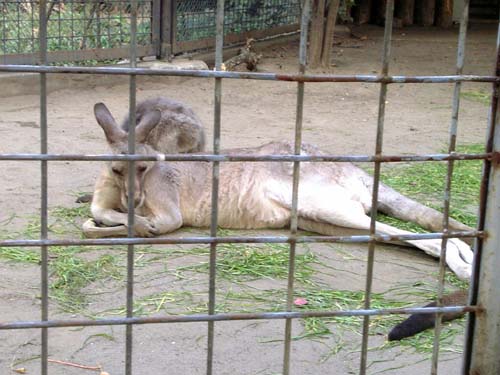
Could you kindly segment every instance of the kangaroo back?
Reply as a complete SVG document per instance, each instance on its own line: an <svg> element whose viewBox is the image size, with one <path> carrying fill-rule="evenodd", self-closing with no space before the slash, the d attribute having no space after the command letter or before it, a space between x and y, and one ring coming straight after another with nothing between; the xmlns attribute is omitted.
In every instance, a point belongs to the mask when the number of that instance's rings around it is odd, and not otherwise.
<svg viewBox="0 0 500 375"><path fill-rule="evenodd" d="M161 119L157 126L152 130L147 139L146 143L161 153L186 153L199 152L204 150L205 140L204 130L201 121L196 115L193 110L184 104L165 97L155 97L140 102L136 107L136 124L140 123L145 114L155 110L159 110L161 114ZM126 131L130 128L128 115L122 123L121 128Z"/></svg>

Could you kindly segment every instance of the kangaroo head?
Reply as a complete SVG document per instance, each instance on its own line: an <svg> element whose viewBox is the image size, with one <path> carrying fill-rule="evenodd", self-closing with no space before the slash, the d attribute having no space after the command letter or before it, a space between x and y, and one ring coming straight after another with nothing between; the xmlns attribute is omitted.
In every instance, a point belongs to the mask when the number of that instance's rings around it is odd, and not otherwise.
<svg viewBox="0 0 500 375"><path fill-rule="evenodd" d="M98 123L104 131L107 142L114 154L128 154L128 133L119 127L117 123L108 109L103 103L97 103L94 107L95 116ZM136 141L135 154L154 154L157 152L153 148L145 143L149 134L160 121L161 115L160 110L151 110L143 115L136 127ZM129 196L128 162L124 161L113 161L109 163L110 175L114 178L121 191L121 200L122 204L126 209ZM147 174L153 166L155 162L139 161L135 161L135 182L134 203L137 208L143 205L145 198L144 180Z"/></svg>

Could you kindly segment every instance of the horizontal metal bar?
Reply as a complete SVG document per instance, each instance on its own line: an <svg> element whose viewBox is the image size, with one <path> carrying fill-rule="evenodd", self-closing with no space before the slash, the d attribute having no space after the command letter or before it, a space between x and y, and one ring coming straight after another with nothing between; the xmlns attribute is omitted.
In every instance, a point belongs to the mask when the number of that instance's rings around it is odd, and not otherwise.
<svg viewBox="0 0 500 375"><path fill-rule="evenodd" d="M439 239L446 238L460 238L483 237L484 233L480 231L456 231L458 232L440 233L419 233L399 235L387 235L377 234L372 236L368 235L342 236L234 236L216 237L204 236L182 237L131 238L113 238L91 239L58 239L36 240L0 240L0 247L27 247L50 246L91 246L118 245L185 244L240 243L338 243L365 243L373 241L387 242L417 240Z"/></svg>
<svg viewBox="0 0 500 375"><path fill-rule="evenodd" d="M111 318L105 319L87 320L60 320L38 321L20 321L9 323L0 323L0 330L44 328L71 327L115 325L138 324L169 323L205 322L212 321L253 320L288 319L298 319L315 317L322 318L348 316L363 316L384 315L407 314L464 313L470 312L479 313L483 311L480 306L448 306L446 307L424 307L408 308L376 309L332 311L311 311L244 313L223 313L211 315L207 314L179 315L172 315L156 317Z"/></svg>
<svg viewBox="0 0 500 375"><path fill-rule="evenodd" d="M500 155L492 153L472 154L459 153L445 154L401 155L382 155L378 156L358 155L347 156L341 155L274 155L222 154L217 155L213 154L167 154L145 155L135 154L127 155L105 154L31 154L9 154L0 154L0 160L22 161L33 160L68 161L109 161L118 160L125 161L129 160L138 161L196 161L241 162L262 162L266 161L279 162L292 162L296 161L307 162L412 162L463 160L491 160L498 157L500 160Z"/></svg>
<svg viewBox="0 0 500 375"><path fill-rule="evenodd" d="M144 68L116 67L81 67L47 66L21 65L0 65L0 72L14 72L51 73L58 74L62 73L81 74L138 75L165 76L183 76L211 78L246 79L279 81L300 82L342 82L391 83L450 83L466 81L467 82L500 82L500 77L493 76L471 75L427 76L394 76L372 75L330 75L296 74L258 73L202 70L175 70Z"/></svg>

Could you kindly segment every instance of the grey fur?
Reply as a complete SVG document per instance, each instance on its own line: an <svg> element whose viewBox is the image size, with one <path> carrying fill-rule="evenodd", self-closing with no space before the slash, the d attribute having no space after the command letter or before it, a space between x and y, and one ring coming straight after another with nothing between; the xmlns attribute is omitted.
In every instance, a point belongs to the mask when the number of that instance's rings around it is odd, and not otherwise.
<svg viewBox="0 0 500 375"><path fill-rule="evenodd" d="M205 227L210 224L212 182L210 162L159 162L136 162L135 197L135 216L134 232L140 236L150 236L172 232L182 226ZM293 162L232 162L220 164L218 225L223 228L289 228L291 216ZM362 230L370 229L370 218L367 214L371 209L373 178L351 163L305 162L301 164L298 203L298 228L326 235L335 235L337 226ZM84 224L84 231L87 236L102 237L126 234L128 189L127 162L115 161L102 174L97 182L91 209L95 221L107 227L98 228L93 221ZM404 196L381 183L379 194L380 210L404 220L416 223L430 230L439 230L442 222L442 214ZM447 264L462 279L470 278L473 253L469 246L458 239L450 238L447 242ZM119 129L112 130L115 125L106 111L97 111L96 117L101 127L105 128L109 146L116 154L127 148ZM227 151L222 153L261 155L293 153L293 146L286 142L272 142L259 147ZM441 253L441 240L405 240L433 257L439 257ZM150 115L154 108L141 117L137 127L150 142L145 130L152 128L151 133L155 131ZM399 235L410 233L377 221L376 228L378 234ZM302 144L301 155L325 155L316 146ZM136 150L137 154L150 154L155 152L149 144L137 144ZM450 230L471 229L455 221L450 221Z"/></svg>

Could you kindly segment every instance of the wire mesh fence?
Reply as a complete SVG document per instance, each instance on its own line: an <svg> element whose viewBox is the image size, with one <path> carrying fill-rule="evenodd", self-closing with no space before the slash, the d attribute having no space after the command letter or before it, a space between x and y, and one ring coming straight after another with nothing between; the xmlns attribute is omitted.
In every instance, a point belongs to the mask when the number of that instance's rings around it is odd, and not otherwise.
<svg viewBox="0 0 500 375"><path fill-rule="evenodd" d="M99 61L108 59L127 58L131 32L131 1L117 0L102 1L98 0L49 0L46 14L47 22L47 40L48 62L59 61L70 62L84 60L92 60ZM211 0L139 0L137 4L137 49L139 57L153 55L166 57L171 53L176 53L212 46L215 35L215 2ZM234 0L226 3L224 26L226 35L233 35L226 40L230 43L242 41L247 37L254 35L261 37L282 33L297 29L300 12L300 0ZM36 54L39 50L38 38L39 28L39 1L31 0L5 0L0 3L0 61L7 63L36 63ZM160 46L168 46L163 52Z"/></svg>
<svg viewBox="0 0 500 375"><path fill-rule="evenodd" d="M300 4L299 0L234 0L225 2L224 34L247 32L253 30L264 30L286 25L298 24L300 15ZM215 36L215 22L216 2L213 0L206 1L198 0L188 0L190 1L176 0L176 7L177 17L176 40L181 41L196 40Z"/></svg>
<svg viewBox="0 0 500 375"><path fill-rule="evenodd" d="M216 71L171 71L136 68L137 45L135 36L139 12L131 11L131 68L47 67L48 42L45 1L41 1L40 28L40 66L0 66L0 71L40 73L40 94L41 152L37 154L0 154L0 160L38 160L41 164L41 227L39 240L1 240L0 246L41 246L42 303L40 321L0 322L0 330L42 328L41 350L42 375L48 374L48 329L54 327L117 325L126 325L125 375L132 375L133 325L151 323L208 322L206 374L213 374L215 322L230 320L269 319L286 319L283 353L283 374L291 373L292 319L308 317L364 316L359 373L366 374L370 315L405 314L418 312L441 315L446 312L471 312L465 356L464 372L497 373L500 368L498 360L498 329L499 291L493 279L494 269L499 266L498 239L494 233L485 237L483 230L493 230L498 222L497 171L499 138L495 131L498 126L497 109L499 94L498 67L495 76L467 76L462 74L467 18L466 8L461 28L456 75L421 77L389 76L389 67L393 2L388 0L381 75L360 75L346 76L306 74L307 26L309 22L310 1L305 0L302 16L299 61L299 74L247 73L221 72L225 1L218 0L216 14ZM133 196L134 162L138 160L166 161L171 160L212 161L212 202L210 235L206 237L135 239L130 228L128 239L74 240L53 240L48 237L47 218L48 177L47 164L52 160L129 160L129 195ZM48 153L46 75L55 73L117 74L130 76L130 101L129 155L56 155ZM182 75L215 79L214 103L214 151L212 155L134 155L135 135L136 76L141 74L169 76ZM100 319L65 320L51 320L48 314L48 250L50 246L71 244L92 245L128 244L127 259L127 309L125 317ZM297 103L294 153L290 155L221 155L220 146L222 82L223 78L268 80L297 82ZM219 163L239 160L281 162L285 160L294 162L290 234L286 236L254 237L237 236L227 237L219 236L217 225L218 201ZM323 155L314 157L300 154L305 82L365 82L380 85L376 152L374 156L347 156ZM370 233L366 236L297 236L298 204L298 192L301 161L325 162L334 160L339 162L352 161L375 163ZM134 244L162 244L166 243L204 243L210 245L209 285L208 309L206 314L148 317L136 317L133 310L134 294ZM215 300L217 245L223 243L262 242L286 243L290 245L286 309L278 312L246 313L215 313ZM378 189L381 163L402 160L447 160L448 172L443 205L445 209L442 233L387 236L377 234L376 227ZM328 310L316 312L293 311L295 245L302 242L353 242L368 243L368 253L364 308L356 310ZM383 154L384 121L387 86L392 82L405 83L455 83L455 91L448 153L441 155L390 156ZM371 309L374 258L377 241L442 238L442 254L438 284L438 306L433 308L396 309ZM494 88L487 145L485 154L460 155L455 153L460 84L467 81L492 82ZM454 159L481 159L485 161L485 168L478 230L471 232L449 232L448 213ZM472 282L471 304L464 306L441 307L441 299L443 291L446 244L449 238L473 237L478 240ZM431 374L438 373L439 341L441 322L437 320ZM132 199L128 202L128 227L133 228L135 207ZM481 268L481 255L490 260ZM483 309L490 310L493 314L479 314ZM482 287L484 298L477 293ZM485 343L493 343L485 348Z"/></svg>
<svg viewBox="0 0 500 375"><path fill-rule="evenodd" d="M130 25L131 21L130 10L130 2L118 1L102 1L62 0L49 2L47 13L47 51L71 51L98 48L115 48L130 44ZM0 5L0 19L2 24L0 28L0 55L34 53L39 51L38 39L39 23L39 1L25 0L5 0ZM137 45L144 45L151 44L152 32L152 1L146 0L138 1L137 32Z"/></svg>

